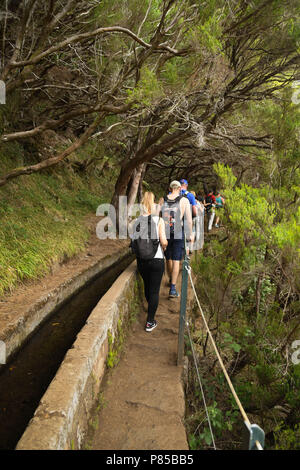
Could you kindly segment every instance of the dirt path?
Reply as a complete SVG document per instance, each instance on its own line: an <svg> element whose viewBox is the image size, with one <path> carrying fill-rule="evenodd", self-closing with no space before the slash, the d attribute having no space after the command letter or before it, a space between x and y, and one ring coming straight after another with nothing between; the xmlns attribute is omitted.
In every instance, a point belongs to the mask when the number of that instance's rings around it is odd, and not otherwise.
<svg viewBox="0 0 300 470"><path fill-rule="evenodd" d="M141 313L126 343L125 350L118 365L108 376L103 389L103 406L99 414L99 426L94 435L92 447L95 450L188 450L188 446L185 429L183 423L185 408L184 392L182 382L182 367L176 366L180 299L168 299L168 289L165 276L162 282L160 297L160 303L156 316L158 327L151 332L145 332L144 328L146 317L145 308Z"/></svg>

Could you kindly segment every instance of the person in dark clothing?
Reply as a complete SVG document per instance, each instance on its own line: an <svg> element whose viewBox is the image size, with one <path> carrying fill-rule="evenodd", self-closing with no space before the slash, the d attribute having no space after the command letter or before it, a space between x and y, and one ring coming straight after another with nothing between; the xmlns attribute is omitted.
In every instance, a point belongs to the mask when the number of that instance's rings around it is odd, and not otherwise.
<svg viewBox="0 0 300 470"><path fill-rule="evenodd" d="M154 229L153 231L151 227L151 239L158 239L157 249L152 259L145 259L137 256L137 264L138 270L143 280L145 295L148 305L148 311L145 329L148 332L152 331L157 325L155 317L159 302L159 293L165 265L164 262L164 251L169 243L166 238L164 221L158 215L151 215L156 213L154 201L154 194L150 192L145 192L142 202L143 213L135 222L135 228L139 222L140 223L148 224L147 219L151 216L151 223L153 223Z"/></svg>
<svg viewBox="0 0 300 470"><path fill-rule="evenodd" d="M215 206L216 200L212 190L209 190L207 195L205 197L205 202L204 204L206 213L208 217L208 231L211 231L215 214L214 208Z"/></svg>

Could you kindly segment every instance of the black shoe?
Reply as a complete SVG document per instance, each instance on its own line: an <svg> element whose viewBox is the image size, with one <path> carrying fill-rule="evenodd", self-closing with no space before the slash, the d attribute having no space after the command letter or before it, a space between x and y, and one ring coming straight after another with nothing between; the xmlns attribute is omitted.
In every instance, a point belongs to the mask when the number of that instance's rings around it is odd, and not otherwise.
<svg viewBox="0 0 300 470"><path fill-rule="evenodd" d="M155 327L156 329L157 323L155 319L153 322L147 322L145 327L145 331L149 332L153 330Z"/></svg>

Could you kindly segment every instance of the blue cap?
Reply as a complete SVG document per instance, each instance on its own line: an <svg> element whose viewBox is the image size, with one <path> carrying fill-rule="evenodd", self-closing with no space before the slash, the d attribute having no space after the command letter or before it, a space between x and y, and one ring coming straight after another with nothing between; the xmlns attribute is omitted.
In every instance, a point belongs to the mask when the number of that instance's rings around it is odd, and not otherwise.
<svg viewBox="0 0 300 470"><path fill-rule="evenodd" d="M181 184L185 184L188 185L188 183L186 179L181 179L180 182Z"/></svg>

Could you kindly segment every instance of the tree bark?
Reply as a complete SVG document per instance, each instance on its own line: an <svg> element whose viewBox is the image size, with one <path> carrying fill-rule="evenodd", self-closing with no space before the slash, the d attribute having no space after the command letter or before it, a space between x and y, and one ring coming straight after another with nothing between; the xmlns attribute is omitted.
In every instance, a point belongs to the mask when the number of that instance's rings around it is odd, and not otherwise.
<svg viewBox="0 0 300 470"><path fill-rule="evenodd" d="M147 165L148 164L144 164L143 169L140 180L139 184L137 198L138 196L138 202L140 203L142 201L143 195L143 181L146 173Z"/></svg>
<svg viewBox="0 0 300 470"><path fill-rule="evenodd" d="M167 131L170 126L161 130L153 137L152 137L147 146L147 139L143 146L138 150L133 158L127 161L123 162L115 187L115 191L111 201L111 203L117 210L118 197L126 194L127 187L134 169L138 167L141 163L145 163L151 161L156 156L173 146L179 139L183 139L189 135L189 131L178 131L170 135L166 135L160 144L155 144Z"/></svg>
<svg viewBox="0 0 300 470"><path fill-rule="evenodd" d="M135 169L128 196L128 212L130 215L130 211L135 202L137 195L144 168L145 164L141 164Z"/></svg>

